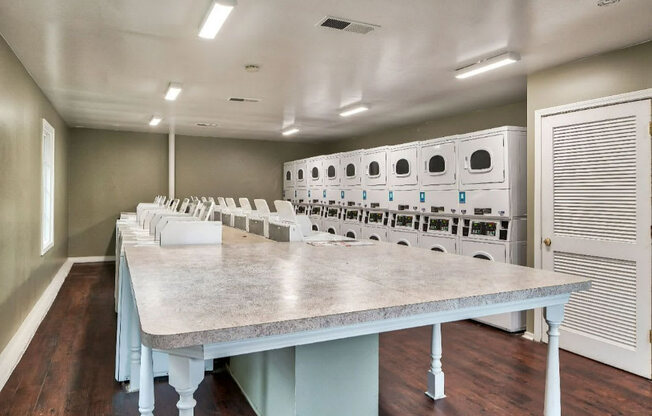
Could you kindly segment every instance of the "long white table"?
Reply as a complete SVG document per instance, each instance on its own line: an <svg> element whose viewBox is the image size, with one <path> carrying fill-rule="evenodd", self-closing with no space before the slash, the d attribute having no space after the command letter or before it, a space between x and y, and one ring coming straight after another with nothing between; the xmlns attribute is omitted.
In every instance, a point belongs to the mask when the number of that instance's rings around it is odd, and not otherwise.
<svg viewBox="0 0 652 416"><path fill-rule="evenodd" d="M152 415L154 407L152 349L169 353L169 382L179 394L179 415L192 415L195 403L193 394L204 375L204 359L241 356L232 361L232 372L252 403L261 398L253 377L277 377L272 385L280 389L257 410L262 414L285 414L291 408L297 414L345 414L377 415L377 333L434 324L431 366L427 374L429 395L436 399L444 397L444 375L441 365L441 323L507 312L544 307L549 328L549 335L544 416L557 416L561 413L558 352L558 328L562 321L564 305L572 292L589 289L590 281L580 277L389 244L375 242L368 246L315 246L305 243L289 243L180 247L126 247L126 260L136 311L133 316L141 331L134 331L132 351L140 350L140 379L139 408L141 415ZM345 381L354 376L354 387Z"/></svg>

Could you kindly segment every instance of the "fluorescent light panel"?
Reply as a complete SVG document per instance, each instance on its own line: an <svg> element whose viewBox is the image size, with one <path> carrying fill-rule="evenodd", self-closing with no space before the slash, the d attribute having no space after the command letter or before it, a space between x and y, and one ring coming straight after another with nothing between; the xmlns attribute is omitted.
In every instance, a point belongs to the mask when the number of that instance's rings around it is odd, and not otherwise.
<svg viewBox="0 0 652 416"><path fill-rule="evenodd" d="M347 117L367 111L369 109L367 106L363 105L360 105L353 107L343 111L339 115L343 117Z"/></svg>
<svg viewBox="0 0 652 416"><path fill-rule="evenodd" d="M282 130L282 135L285 136L289 136L298 133L300 130L297 128L290 128L283 131Z"/></svg>
<svg viewBox="0 0 652 416"><path fill-rule="evenodd" d="M152 116L151 121L150 119L149 125L153 127L159 125L162 120L162 118L158 116Z"/></svg>
<svg viewBox="0 0 652 416"><path fill-rule="evenodd" d="M182 90L182 84L178 83L171 82L168 87L165 97L165 100L169 101L173 101L177 99Z"/></svg>
<svg viewBox="0 0 652 416"><path fill-rule="evenodd" d="M495 69L514 63L520 60L520 55L510 52L497 56L493 57L469 66L456 70L456 73L455 77L459 79L464 79Z"/></svg>
<svg viewBox="0 0 652 416"><path fill-rule="evenodd" d="M210 8L201 25L198 36L205 39L214 39L236 4L236 0L230 1L220 0L222 1L213 1Z"/></svg>

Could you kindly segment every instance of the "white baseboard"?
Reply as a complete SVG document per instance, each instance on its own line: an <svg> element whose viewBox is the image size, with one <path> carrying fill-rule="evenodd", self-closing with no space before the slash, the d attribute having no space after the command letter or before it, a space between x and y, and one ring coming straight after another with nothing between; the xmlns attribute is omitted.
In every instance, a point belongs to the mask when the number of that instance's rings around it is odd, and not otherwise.
<svg viewBox="0 0 652 416"><path fill-rule="evenodd" d="M524 338L531 341L534 341L534 333L526 331L522 336Z"/></svg>
<svg viewBox="0 0 652 416"><path fill-rule="evenodd" d="M48 312L58 293L73 264L70 258L63 264L23 322L2 352L0 352L0 390L4 387L10 376L22 357L42 321Z"/></svg>
<svg viewBox="0 0 652 416"><path fill-rule="evenodd" d="M100 262L104 262L115 261L115 256L88 256L84 257L70 257L67 259L73 263L85 263Z"/></svg>

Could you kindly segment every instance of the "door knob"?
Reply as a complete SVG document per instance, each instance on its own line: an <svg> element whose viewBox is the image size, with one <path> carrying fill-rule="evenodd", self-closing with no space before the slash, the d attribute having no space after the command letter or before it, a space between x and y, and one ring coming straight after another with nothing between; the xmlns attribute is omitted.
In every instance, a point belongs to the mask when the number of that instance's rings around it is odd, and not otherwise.
<svg viewBox="0 0 652 416"><path fill-rule="evenodd" d="M544 245L549 247L551 244L551 239L549 238L545 238L543 241Z"/></svg>

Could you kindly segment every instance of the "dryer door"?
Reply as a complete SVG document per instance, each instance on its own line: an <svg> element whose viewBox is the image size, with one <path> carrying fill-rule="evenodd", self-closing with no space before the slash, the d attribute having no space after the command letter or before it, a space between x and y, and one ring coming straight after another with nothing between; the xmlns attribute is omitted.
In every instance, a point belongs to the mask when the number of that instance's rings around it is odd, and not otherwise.
<svg viewBox="0 0 652 416"><path fill-rule="evenodd" d="M390 175L390 185L395 186L416 185L418 176L417 169L417 147L398 148L394 150L390 150L389 154L390 163L390 167L389 171Z"/></svg>
<svg viewBox="0 0 652 416"><path fill-rule="evenodd" d="M373 186L377 187L387 184L387 151L385 149L364 154L364 186Z"/></svg>
<svg viewBox="0 0 652 416"><path fill-rule="evenodd" d="M324 184L323 171L323 160L308 160L308 183L312 186L318 186Z"/></svg>
<svg viewBox="0 0 652 416"><path fill-rule="evenodd" d="M344 187L351 187L360 186L362 182L362 161L361 154L355 154L357 155L347 156L343 157L340 161L340 167L342 174L341 182Z"/></svg>
<svg viewBox="0 0 652 416"><path fill-rule="evenodd" d="M505 142L503 133L495 135L464 140L459 143L460 177L461 185L466 185L496 183L502 183L505 179Z"/></svg>
<svg viewBox="0 0 652 416"><path fill-rule="evenodd" d="M456 185L456 154L455 143L448 142L448 143L426 145L420 149L421 171L421 184L425 186Z"/></svg>
<svg viewBox="0 0 652 416"><path fill-rule="evenodd" d="M284 183L284 188L286 188L294 186L294 174L295 176L294 167L294 163L284 163L283 168L284 166L284 180L283 185Z"/></svg>
<svg viewBox="0 0 652 416"><path fill-rule="evenodd" d="M330 158L323 161L323 170L325 174L324 181L325 186L332 187L339 187L340 183L340 160L336 158Z"/></svg>
<svg viewBox="0 0 652 416"><path fill-rule="evenodd" d="M295 187L302 188L306 188L308 174L307 173L307 164L304 160L295 162L294 169L294 179Z"/></svg>

